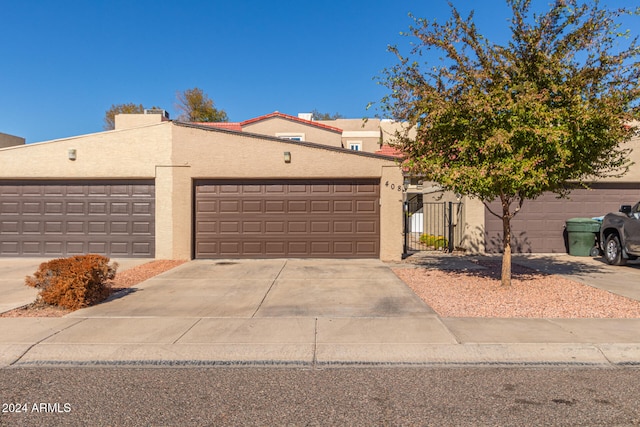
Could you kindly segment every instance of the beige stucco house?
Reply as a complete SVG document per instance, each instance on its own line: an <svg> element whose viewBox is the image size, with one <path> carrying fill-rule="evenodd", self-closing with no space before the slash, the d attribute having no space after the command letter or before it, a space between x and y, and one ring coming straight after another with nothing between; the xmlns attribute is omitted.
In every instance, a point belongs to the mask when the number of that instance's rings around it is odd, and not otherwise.
<svg viewBox="0 0 640 427"><path fill-rule="evenodd" d="M369 119L350 119L314 120L312 113L300 113L295 116L276 111L240 122L226 123L198 123L204 126L233 130L272 136L295 141L306 141L331 146L372 153L380 152L382 146L385 142L382 123L387 121L375 118Z"/></svg>
<svg viewBox="0 0 640 427"><path fill-rule="evenodd" d="M249 131L269 124L262 122L251 123L242 131L173 122L158 114L116 116L116 130L0 149L0 256L64 256L76 253L102 253L115 257L139 257L183 259L200 258L331 257L341 258L362 257L395 260L402 256L402 173L392 157L342 148L342 133L322 127L336 138L327 142L315 140L311 130L304 128L305 140L282 139L282 135L270 136Z"/></svg>

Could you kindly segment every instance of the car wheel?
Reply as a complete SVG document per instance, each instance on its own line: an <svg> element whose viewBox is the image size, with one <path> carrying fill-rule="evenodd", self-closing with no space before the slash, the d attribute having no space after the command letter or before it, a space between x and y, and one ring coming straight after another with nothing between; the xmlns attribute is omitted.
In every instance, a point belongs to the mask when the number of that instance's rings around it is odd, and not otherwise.
<svg viewBox="0 0 640 427"><path fill-rule="evenodd" d="M622 265L626 264L626 259L622 255L622 249L619 238L617 234L611 234L606 240L604 253L604 257L607 263L611 265Z"/></svg>

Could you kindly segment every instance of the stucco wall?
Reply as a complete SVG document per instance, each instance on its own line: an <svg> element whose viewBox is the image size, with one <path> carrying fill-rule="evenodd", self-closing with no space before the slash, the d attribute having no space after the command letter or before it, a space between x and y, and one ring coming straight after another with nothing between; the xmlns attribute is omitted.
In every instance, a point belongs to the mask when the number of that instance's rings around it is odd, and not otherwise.
<svg viewBox="0 0 640 427"><path fill-rule="evenodd" d="M188 168L188 172L180 172L180 177L175 178L174 191L179 191L180 195L174 195L174 216L187 219L191 216L192 196L192 180L198 178L326 178L330 177L357 178L381 178L381 260L398 260L402 255L402 194L398 189L402 184L402 173L392 160L368 157L348 152L339 152L301 145L294 142L276 139L268 140L235 133L209 131L174 125L173 133L174 143L173 164ZM175 232L174 247L191 248L193 232ZM284 151L291 152L291 163L284 163ZM393 187L385 186L385 182L394 183ZM173 256L186 257L182 252ZM189 241L181 241L186 236Z"/></svg>
<svg viewBox="0 0 640 427"><path fill-rule="evenodd" d="M165 123L142 128L98 133L63 139L0 149L0 178L155 178L155 166L163 164L170 164L170 152L171 123ZM76 150L76 160L69 160L69 150Z"/></svg>
<svg viewBox="0 0 640 427"><path fill-rule="evenodd" d="M341 147L341 133L336 132L278 117L274 117L243 126L243 131L253 133L272 136L276 136L283 133L300 134L304 134L304 141L328 145L336 147Z"/></svg>

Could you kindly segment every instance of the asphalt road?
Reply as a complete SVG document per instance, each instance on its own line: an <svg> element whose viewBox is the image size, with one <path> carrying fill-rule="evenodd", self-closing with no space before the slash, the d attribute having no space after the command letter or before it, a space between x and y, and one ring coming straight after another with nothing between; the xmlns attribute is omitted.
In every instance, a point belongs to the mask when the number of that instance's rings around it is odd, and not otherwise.
<svg viewBox="0 0 640 427"><path fill-rule="evenodd" d="M636 368L441 368L341 368L321 370L278 368L179 368L83 367L79 368L8 368L0 370L0 425L5 426L167 426L284 425L337 426L345 425L380 426L410 425L457 426L540 426L544 425L583 426L640 425L640 369Z"/></svg>

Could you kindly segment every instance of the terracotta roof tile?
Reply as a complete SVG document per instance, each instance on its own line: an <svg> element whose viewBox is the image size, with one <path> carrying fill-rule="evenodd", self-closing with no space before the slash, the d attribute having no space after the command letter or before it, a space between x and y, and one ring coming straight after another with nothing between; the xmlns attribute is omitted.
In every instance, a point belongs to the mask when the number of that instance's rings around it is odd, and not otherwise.
<svg viewBox="0 0 640 427"><path fill-rule="evenodd" d="M342 133L342 129L314 121L311 121L294 116L282 113L277 111L272 113L246 120L239 124L244 127L244 126L260 121L276 117L301 123L321 128L330 131Z"/></svg>
<svg viewBox="0 0 640 427"><path fill-rule="evenodd" d="M379 154L388 156L399 157L403 157L403 155L402 151L397 148L391 146L387 144L383 144L380 149L375 152L375 154Z"/></svg>

